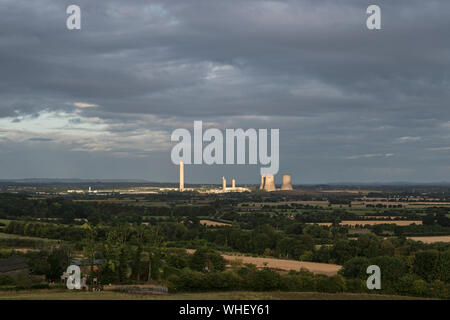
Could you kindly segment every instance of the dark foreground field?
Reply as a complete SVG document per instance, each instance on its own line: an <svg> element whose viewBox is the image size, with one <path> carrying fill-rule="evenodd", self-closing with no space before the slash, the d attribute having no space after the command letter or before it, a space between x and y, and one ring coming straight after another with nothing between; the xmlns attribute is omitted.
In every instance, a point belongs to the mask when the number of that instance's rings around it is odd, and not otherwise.
<svg viewBox="0 0 450 320"><path fill-rule="evenodd" d="M33 291L16 291L0 292L0 300L5 300L9 299L16 300L234 300L329 300L402 300L421 299L419 298L390 295L368 294L360 294L342 293L338 294L309 292L246 292L242 291L238 292L219 292L197 293L186 293L163 295L141 295L121 293L109 291L95 292L80 292L64 290L35 290Z"/></svg>

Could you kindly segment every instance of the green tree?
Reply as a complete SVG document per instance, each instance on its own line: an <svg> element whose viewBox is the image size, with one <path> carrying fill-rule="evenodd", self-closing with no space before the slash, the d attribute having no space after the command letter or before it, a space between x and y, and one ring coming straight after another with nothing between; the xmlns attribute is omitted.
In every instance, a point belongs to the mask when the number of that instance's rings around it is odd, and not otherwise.
<svg viewBox="0 0 450 320"><path fill-rule="evenodd" d="M439 273L439 251L434 249L430 249L432 250L428 250L418 251L415 255L413 265L413 271L423 279L430 282L438 277Z"/></svg>
<svg viewBox="0 0 450 320"><path fill-rule="evenodd" d="M58 281L63 273L66 270L70 263L71 255L71 251L67 246L63 246L59 248L54 248L50 253L47 259L48 267L46 274L46 279L53 281Z"/></svg>
<svg viewBox="0 0 450 320"><path fill-rule="evenodd" d="M443 281L447 283L450 283L450 250L445 250L447 251L440 252L439 254L438 269L437 267L438 273L438 278Z"/></svg>
<svg viewBox="0 0 450 320"><path fill-rule="evenodd" d="M386 256L381 256L370 259L370 264L379 266L381 271L381 275L382 287L386 285L386 281L390 284L394 282L399 278L408 273L407 265L405 261L399 258Z"/></svg>
<svg viewBox="0 0 450 320"><path fill-rule="evenodd" d="M203 272L222 271L225 269L225 262L222 256L216 251L205 248L202 248L197 250L191 257L190 262L190 267L194 270Z"/></svg>
<svg viewBox="0 0 450 320"><path fill-rule="evenodd" d="M342 269L341 268L340 272L344 277L349 278L355 278L362 279L367 278L367 272L366 274L367 267L371 264L368 258L364 257L355 257L345 262Z"/></svg>

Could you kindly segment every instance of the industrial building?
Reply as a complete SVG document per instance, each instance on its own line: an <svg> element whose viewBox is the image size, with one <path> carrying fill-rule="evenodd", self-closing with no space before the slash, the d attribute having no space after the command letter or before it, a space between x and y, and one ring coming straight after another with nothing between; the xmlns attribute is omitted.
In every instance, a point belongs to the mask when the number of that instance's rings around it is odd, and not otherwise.
<svg viewBox="0 0 450 320"><path fill-rule="evenodd" d="M281 190L293 190L292 184L291 181L291 175L289 174L284 174L282 177L282 183Z"/></svg>
<svg viewBox="0 0 450 320"><path fill-rule="evenodd" d="M182 161L180 161L179 170L179 190L180 192L184 191L184 162Z"/></svg>
<svg viewBox="0 0 450 320"><path fill-rule="evenodd" d="M261 184L259 189L262 190L269 191L267 192L275 191L276 189L275 185L274 176L273 174L265 174L261 175Z"/></svg>
<svg viewBox="0 0 450 320"><path fill-rule="evenodd" d="M222 188L220 189L210 190L209 192L215 193L236 192L249 192L251 189L240 187L236 187L236 181L233 177L231 184L231 187L227 187L227 181L225 177L222 177ZM259 189L269 192L276 191L275 178L273 174L262 174L261 177L261 181ZM291 174L283 174L282 179L282 184L279 190L286 191L293 190L291 178ZM180 161L179 168L179 191L184 191L184 165L183 161Z"/></svg>

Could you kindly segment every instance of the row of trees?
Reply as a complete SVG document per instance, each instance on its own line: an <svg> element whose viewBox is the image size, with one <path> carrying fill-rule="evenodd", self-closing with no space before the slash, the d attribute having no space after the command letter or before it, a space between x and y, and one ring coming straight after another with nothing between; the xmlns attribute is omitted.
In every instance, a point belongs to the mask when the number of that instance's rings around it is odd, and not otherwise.
<svg viewBox="0 0 450 320"><path fill-rule="evenodd" d="M137 283L164 279L184 268L199 271L224 271L225 263L220 254L209 249L198 250L192 255L187 254L185 250L166 248L163 241L163 236L159 227L147 227L142 225L132 228L126 224L121 224L108 229L106 238L102 241L98 236L98 227L90 226L88 236L83 242L83 253L92 263L97 258L102 262L97 270L91 270L91 277L97 277L102 284L113 283Z"/></svg>
<svg viewBox="0 0 450 320"><path fill-rule="evenodd" d="M133 204L126 204L102 202L79 202L61 198L53 198L31 199L24 195L6 194L0 194L0 218L25 218L29 217L42 219L51 218L56 218L66 224L71 224L77 219L87 219L92 223L111 223L119 221L126 222L141 222L145 217L160 216L170 216L174 217L187 216L206 216L213 215L216 211L213 206L205 205L194 206L190 205L144 206Z"/></svg>
<svg viewBox="0 0 450 320"><path fill-rule="evenodd" d="M376 292L367 289L366 283L366 279L356 278L347 278L341 275L328 276L322 275L316 275L306 271L292 271L286 274L280 274L274 271L267 269L258 270L254 265L247 265L247 266L236 268L222 272L205 273L197 272L187 269L182 270L180 273L172 275L168 278L168 286L171 291L219 291L236 290L269 291L277 290L282 291L316 292L337 293L347 292L352 293L373 293L396 294L432 297L439 298L450 298L450 285L439 280L436 280L429 283L412 274L405 274L401 275L393 281L389 282L382 280L382 289Z"/></svg>
<svg viewBox="0 0 450 320"><path fill-rule="evenodd" d="M80 241L86 237L87 230L80 227L70 226L60 224L44 223L38 223L18 221L12 221L3 229L6 233L44 238L72 241L75 242Z"/></svg>
<svg viewBox="0 0 450 320"><path fill-rule="evenodd" d="M387 233L397 236L431 236L450 235L450 227L438 225L439 224L424 225L420 225L412 224L414 225L403 226L392 224L381 224L368 227L370 229L377 235L384 235Z"/></svg>
<svg viewBox="0 0 450 320"><path fill-rule="evenodd" d="M421 250L408 257L402 257L380 256L372 258L360 257L356 257L349 260L345 263L340 273L347 278L363 280L367 278L366 270L369 265L376 265L380 267L381 271L381 281L382 289L386 292L400 294L410 294L422 296L433 296L448 297L450 286L450 249L442 252L432 249L430 250Z"/></svg>
<svg viewBox="0 0 450 320"><path fill-rule="evenodd" d="M424 244L403 238L391 239L382 239L378 237L369 235L361 235L358 240L347 240L345 233L340 227L332 228L297 223L292 224L285 231L277 230L269 225L259 226L250 231L235 227L212 229L201 225L197 219L186 219L184 223L164 222L148 227L141 225L131 226L127 223L122 223L115 226L96 226L82 227L43 223L34 223L13 221L6 227L5 232L23 235L65 240L79 243L84 239L91 237L93 242L102 243L114 234L119 226L136 247L140 245L142 234L158 232L160 239L172 246L185 246L187 243L201 239L210 246L227 250L286 258L306 260L318 262L343 264L354 257L364 257L371 258L379 256L410 256L420 250L433 249L444 250L450 247L450 244ZM316 243L331 242L333 245L316 247ZM95 228L95 232L92 236L91 228Z"/></svg>

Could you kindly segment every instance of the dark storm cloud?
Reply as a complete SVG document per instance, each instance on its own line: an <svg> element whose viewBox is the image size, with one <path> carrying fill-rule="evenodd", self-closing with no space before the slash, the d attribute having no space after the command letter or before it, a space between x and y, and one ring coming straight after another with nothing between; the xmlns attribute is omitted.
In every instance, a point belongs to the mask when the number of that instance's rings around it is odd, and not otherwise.
<svg viewBox="0 0 450 320"><path fill-rule="evenodd" d="M447 103L450 99L449 61L450 3L444 0L421 1L417 0L375 1L348 0L248 1L157 1L96 1L78 0L82 13L82 30L70 31L65 28L65 8L75 1L38 0L0 0L0 117L11 118L26 125L22 118L44 112L77 112L67 123L80 126L92 119L117 139L128 136L132 140L143 128L167 132L168 140L171 129L182 126L191 128L193 120L201 120L225 127L281 128L281 170L294 173L294 182L368 180L441 180L450 170L446 164L450 155L450 114ZM370 31L365 27L366 9L369 4L379 4L382 10L382 31ZM91 164L91 157L81 155L79 173ZM98 157L107 157L107 150L124 153L130 151L121 145L117 149L105 148ZM200 181L216 179L206 170L199 173ZM175 180L175 175L157 175L148 179ZM101 167L103 176L115 171L115 165ZM15 145L5 149L19 152L20 147ZM253 181L255 177L242 173L246 180ZM60 147L61 155L71 151ZM85 144L98 146L97 141ZM158 165L167 165L165 160Z"/></svg>

